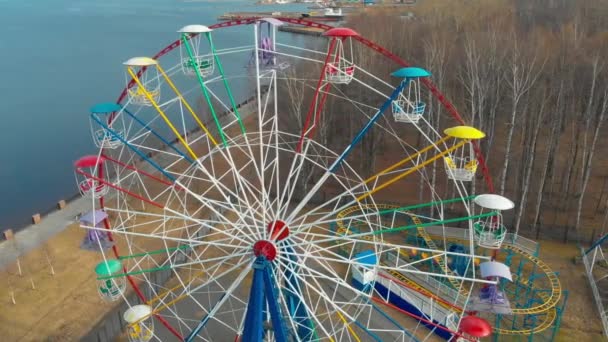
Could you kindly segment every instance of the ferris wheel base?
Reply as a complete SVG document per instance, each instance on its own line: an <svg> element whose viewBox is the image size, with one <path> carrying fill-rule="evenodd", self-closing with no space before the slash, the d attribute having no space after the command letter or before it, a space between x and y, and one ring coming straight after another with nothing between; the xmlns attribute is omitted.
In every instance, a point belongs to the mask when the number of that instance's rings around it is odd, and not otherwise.
<svg viewBox="0 0 608 342"><path fill-rule="evenodd" d="M266 333L264 322L266 318L266 307L271 320L274 334L274 336L277 342L287 342L287 336L283 320L278 303L278 297L277 290L274 285L273 275L270 264L266 257L262 256L258 256L253 266L253 277L243 332L242 341L262 342Z"/></svg>

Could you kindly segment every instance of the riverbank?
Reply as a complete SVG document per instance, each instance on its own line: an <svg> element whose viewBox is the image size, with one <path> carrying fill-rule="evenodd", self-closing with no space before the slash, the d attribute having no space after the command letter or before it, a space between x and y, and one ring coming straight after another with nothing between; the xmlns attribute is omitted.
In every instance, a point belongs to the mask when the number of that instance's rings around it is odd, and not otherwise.
<svg viewBox="0 0 608 342"><path fill-rule="evenodd" d="M30 226L16 234L13 240L0 243L0 278L4 280L0 285L0 306L0 336L7 341L44 341L101 340L113 340L124 326L119 314L126 304L122 300L112 303L104 303L97 292L96 280L93 270L100 259L100 254L80 249L79 245L85 233L76 220L76 216L91 209L93 204L90 198L80 198L69 203L64 209L53 212L43 218L40 224ZM238 106L246 127L254 127L256 123L257 103L254 96ZM220 120L227 120L232 111L226 111L220 115ZM200 133L199 129L194 129L189 133L193 139ZM123 241L118 241L121 250L128 250ZM150 250L162 248L162 245L149 245ZM133 296L130 290L126 292L125 297ZM162 243L158 240L152 243ZM18 256L19 264L15 261ZM152 158L158 157L152 154Z"/></svg>

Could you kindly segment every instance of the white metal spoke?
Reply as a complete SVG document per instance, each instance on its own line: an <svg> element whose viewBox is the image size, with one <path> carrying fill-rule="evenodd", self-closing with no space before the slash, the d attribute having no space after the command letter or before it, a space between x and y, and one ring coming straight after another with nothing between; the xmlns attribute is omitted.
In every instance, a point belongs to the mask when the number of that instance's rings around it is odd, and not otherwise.
<svg viewBox="0 0 608 342"><path fill-rule="evenodd" d="M275 283L277 300L288 336L299 341L306 330L322 341L362 341L376 333L381 339L405 341L408 334L390 319L377 313L371 299L380 293L379 283L389 277L391 296L408 291L394 277L448 284L453 294L445 300L464 308L474 289L496 283L496 279L479 279L477 262L491 260L475 246L473 222L469 220L464 252L451 252L448 237L455 232L444 223L476 215L474 206L467 199L469 188L461 181L444 181L437 170L443 170L443 160L424 163L454 145L445 137L433 102L418 120L410 122L399 121L393 102L357 146L349 144L360 127L369 121L395 89L390 75L378 74L362 44L347 48L353 37L326 37L340 47L329 51L327 41L312 41L308 44L285 41L271 21L256 20L248 27L247 42L238 46L210 46L214 33L194 24L175 47L179 58L159 58L160 69L144 58L129 68L134 73L147 66L146 72L138 74L139 83L128 89L119 109L92 122L91 133L107 142L96 141L105 160L82 172L104 178L105 184L89 183L92 208L102 210L108 221L82 224L101 252L103 261L119 261L126 272L150 298L145 299L157 314L185 336L206 317L206 326L195 338L206 342L243 335L255 259L266 256ZM401 102L414 109L433 95L429 91L409 99L411 87L398 96ZM402 191L393 186L379 192L380 185L415 168ZM264 326L267 342L277 338L267 311ZM468 260L464 272L454 273L447 260ZM417 331L423 326L417 321L413 333L428 340L436 329ZM167 340L174 337L161 327L150 339ZM118 256L106 246L111 232ZM308 312L306 324L290 312ZM105 122L115 134L109 136L98 123ZM377 264L363 264L359 255L366 255ZM336 167L347 145L351 154ZM303 127L308 110L313 111L310 125ZM271 231L276 223L285 223L283 231ZM360 288L361 270L365 270L365 288ZM432 289L420 281L421 295ZM423 317L433 318L433 312L424 307ZM248 60L247 70L233 66ZM125 274L115 274L109 278L118 281ZM401 160L399 167L381 172ZM312 92L316 92L316 103L311 104ZM441 201L448 196L463 200ZM117 299L130 300L124 292ZM429 298L431 308L437 299ZM409 212L398 208L416 208Z"/></svg>

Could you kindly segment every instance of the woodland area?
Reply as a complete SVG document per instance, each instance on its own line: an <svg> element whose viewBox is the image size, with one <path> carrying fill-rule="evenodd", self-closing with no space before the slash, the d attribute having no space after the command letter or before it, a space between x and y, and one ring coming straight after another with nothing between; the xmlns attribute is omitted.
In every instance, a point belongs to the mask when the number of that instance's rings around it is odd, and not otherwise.
<svg viewBox="0 0 608 342"><path fill-rule="evenodd" d="M350 17L346 25L405 59L413 66L423 67L432 73L432 80L454 105L467 123L485 132L488 136L481 141L481 148L492 175L495 192L512 199L517 208L506 216L511 231L535 239L554 239L586 244L608 230L608 140L603 133L608 126L608 0L425 0L398 10L375 8ZM351 136L362 123L354 119L345 121L336 115L323 115L318 136L324 146L343 146L342 136ZM357 64L376 75L388 75L398 67L368 48L355 49L354 59ZM283 109L291 113L291 122L302 122L311 92L296 84L287 84L280 90L292 99L290 107ZM382 138L372 131L362 140L360 170L367 174L374 165L377 151L385 152ZM427 118L433 127L444 128L457 124L427 90ZM350 86L344 90L351 98L364 103L381 103L381 99L361 90L352 90ZM479 172L471 187L474 194L488 191ZM324 113L343 113L330 99ZM435 184L435 165L432 177ZM316 177L311 172L309 181ZM339 131L329 131L338 126Z"/></svg>
<svg viewBox="0 0 608 342"><path fill-rule="evenodd" d="M432 72L432 80L456 107L467 122L488 134L480 144L494 179L495 191L510 198L517 204L512 216L512 230L533 238L554 238L585 243L608 229L608 140L605 135L608 104L608 1L604 0L424 0L407 9L408 14L374 10L352 18L347 25L407 60ZM430 114L433 121L446 116L442 107L429 93Z"/></svg>

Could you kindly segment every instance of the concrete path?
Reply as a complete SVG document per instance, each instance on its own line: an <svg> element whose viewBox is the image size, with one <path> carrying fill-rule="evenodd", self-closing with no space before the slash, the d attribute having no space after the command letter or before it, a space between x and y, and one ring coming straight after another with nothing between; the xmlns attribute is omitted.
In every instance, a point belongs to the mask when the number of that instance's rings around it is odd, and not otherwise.
<svg viewBox="0 0 608 342"><path fill-rule="evenodd" d="M0 242L0 270L4 268L20 256L43 244L49 239L65 229L68 226L77 221L77 216L82 213L90 210L93 207L91 198L84 198L80 197L66 205L65 209L54 211L43 217L40 223L35 225L33 224L26 227L15 233L14 240L4 241Z"/></svg>

